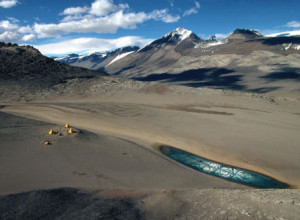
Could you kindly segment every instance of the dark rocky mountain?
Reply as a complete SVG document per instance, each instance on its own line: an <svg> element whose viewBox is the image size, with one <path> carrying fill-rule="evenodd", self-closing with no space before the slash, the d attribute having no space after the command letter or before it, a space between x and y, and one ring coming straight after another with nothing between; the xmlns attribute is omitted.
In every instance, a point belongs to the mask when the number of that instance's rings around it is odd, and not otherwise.
<svg viewBox="0 0 300 220"><path fill-rule="evenodd" d="M37 89L51 86L60 83L62 83L69 79L82 78L90 78L95 77L107 74L79 67L73 67L53 60L53 59L43 56L38 50L31 46L19 46L15 44L10 44L0 43L0 84L11 82L19 83L24 85L29 84Z"/></svg>
<svg viewBox="0 0 300 220"><path fill-rule="evenodd" d="M254 30L244 29L237 29L226 39L231 40L251 40L261 38L264 36L262 35L258 32Z"/></svg>
<svg viewBox="0 0 300 220"><path fill-rule="evenodd" d="M101 53L97 52L84 56L83 56L76 54L70 54L64 57L61 57L53 58L57 61L74 66L82 67L95 70L104 70L105 66L109 65L115 58L116 60L118 56L126 55L136 51L140 48L136 46L129 46L127 47L119 48L115 50L107 52Z"/></svg>
<svg viewBox="0 0 300 220"><path fill-rule="evenodd" d="M215 35L213 35L209 37L207 41L209 42L213 42L217 41L217 39Z"/></svg>

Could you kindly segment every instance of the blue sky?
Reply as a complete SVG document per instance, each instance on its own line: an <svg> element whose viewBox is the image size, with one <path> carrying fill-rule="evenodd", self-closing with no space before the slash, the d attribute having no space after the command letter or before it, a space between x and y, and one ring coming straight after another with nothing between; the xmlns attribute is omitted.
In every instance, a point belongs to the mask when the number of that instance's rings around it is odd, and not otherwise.
<svg viewBox="0 0 300 220"><path fill-rule="evenodd" d="M129 45L135 45L142 46L179 27L183 27L192 31L202 38L206 38L214 34L219 38L225 37L237 28L245 28L254 29L264 34L300 29L300 0L186 0L76 0L0 0L0 41L34 45L45 55L63 55L69 53L79 53L84 54L96 51L105 51Z"/></svg>

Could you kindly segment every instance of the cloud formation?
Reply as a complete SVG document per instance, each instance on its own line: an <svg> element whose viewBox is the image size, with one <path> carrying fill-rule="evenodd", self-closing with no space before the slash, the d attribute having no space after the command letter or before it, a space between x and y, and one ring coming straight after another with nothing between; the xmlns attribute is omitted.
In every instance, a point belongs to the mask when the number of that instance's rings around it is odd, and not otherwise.
<svg viewBox="0 0 300 220"><path fill-rule="evenodd" d="M183 16L183 17L188 16L192 14L197 14L198 12L199 7L200 9L200 3L196 1L195 2L195 6L191 8L188 10L184 11Z"/></svg>
<svg viewBox="0 0 300 220"><path fill-rule="evenodd" d="M88 7L69 7L71 8L67 8L63 11L62 15L73 15L85 13L88 9Z"/></svg>
<svg viewBox="0 0 300 220"><path fill-rule="evenodd" d="M120 28L127 29L133 29L137 28L137 25L149 20L161 21L167 23L177 22L181 17L178 15L173 15L169 13L168 9L154 10L151 12L134 12L130 10L128 4L116 4L111 0L96 0L91 3L90 7L85 6L83 7L70 7L63 10L60 14L62 17L61 21L57 23L42 23L38 21L31 26L19 26L19 20L12 18L0 21L0 40L5 42L12 41L32 41L38 38L58 38L64 35L72 33L116 33ZM18 3L17 0L0 0L1 5L8 7Z"/></svg>
<svg viewBox="0 0 300 220"><path fill-rule="evenodd" d="M177 22L180 18L180 16L178 15L174 16L168 13L168 9L164 9L162 10L155 10L148 15L149 17L149 19L160 20L166 23L170 23Z"/></svg>
<svg viewBox="0 0 300 220"><path fill-rule="evenodd" d="M0 0L0 7L6 8L10 8L16 5L18 2L17 0Z"/></svg>
<svg viewBox="0 0 300 220"><path fill-rule="evenodd" d="M119 28L128 29L135 29L137 25L151 19L168 23L176 22L181 18L178 15L174 16L169 13L168 9L156 10L149 13L143 12L133 12L129 11L129 4L120 4L116 5L112 0L95 0L90 7L74 7L66 8L61 14L63 17L60 23L54 24L49 24L35 23L33 28L38 38L59 37L64 34L73 33L87 33L91 32L96 33L116 33Z"/></svg>
<svg viewBox="0 0 300 220"><path fill-rule="evenodd" d="M300 21L290 21L292 22L288 22L286 25L287 27L296 28L300 28Z"/></svg>
<svg viewBox="0 0 300 220"><path fill-rule="evenodd" d="M145 21L149 19L149 17L146 13L142 12L136 13L125 13L121 10L114 13L108 16L100 17L95 17L85 16L80 19L74 18L70 18L70 20L66 21L56 24L41 24L35 23L33 27L35 33L37 34L38 38L58 37L63 34L74 33L87 33L91 32L96 33L114 33L120 28L128 29L132 29L136 28L136 25Z"/></svg>
<svg viewBox="0 0 300 220"><path fill-rule="evenodd" d="M10 42L23 41L22 39L24 35L28 34L32 34L32 29L28 26L19 27L18 23L17 25L18 20L16 19L11 19L10 17L10 20L4 20L0 21L0 41L6 42ZM27 36L25 39L29 39Z"/></svg>
<svg viewBox="0 0 300 220"><path fill-rule="evenodd" d="M228 33L224 33L226 34L222 33L219 33L215 34L216 38L219 39L224 39L228 37L228 36L232 34L232 32Z"/></svg>
<svg viewBox="0 0 300 220"><path fill-rule="evenodd" d="M140 11L136 12L131 10L128 4L116 4L111 0L94 0L90 6L74 7L65 8L60 14L61 20L56 23L43 23L38 20L33 25L21 25L22 22L14 18L10 18L0 21L0 41L9 42L31 42L43 38L58 38L71 33L115 33L121 28L126 29L135 29L140 24L147 21L152 20L168 23L176 22L180 19L180 15L172 15L168 9L158 9L148 12ZM138 46L142 47L153 40L135 36L127 36L114 39L91 38L85 37L68 40L60 40L55 43L40 45L35 45L43 54L50 55L63 55L69 53L79 53L84 54L99 51L105 51L127 46Z"/></svg>
<svg viewBox="0 0 300 220"><path fill-rule="evenodd" d="M112 12L113 12L126 9L129 8L128 4L123 4L115 5L112 0L96 0L96 1L92 3L89 13L93 15L100 16L105 16Z"/></svg>
<svg viewBox="0 0 300 220"><path fill-rule="evenodd" d="M117 48L128 46L138 46L142 47L154 39L146 39L136 36L126 36L128 37L123 37L115 39L111 39L89 38L78 38L70 40L61 41L61 42L47 44L41 45L33 45L38 49L44 54L49 55L64 55L68 53L75 53L84 54L111 50Z"/></svg>

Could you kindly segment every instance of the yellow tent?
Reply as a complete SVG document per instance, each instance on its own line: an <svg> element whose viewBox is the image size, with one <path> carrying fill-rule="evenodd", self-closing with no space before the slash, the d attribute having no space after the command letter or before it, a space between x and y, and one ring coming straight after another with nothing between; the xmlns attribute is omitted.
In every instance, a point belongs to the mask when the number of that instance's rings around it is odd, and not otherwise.
<svg viewBox="0 0 300 220"><path fill-rule="evenodd" d="M70 127L68 123L66 125L65 123L65 128L69 128Z"/></svg>
<svg viewBox="0 0 300 220"><path fill-rule="evenodd" d="M68 133L74 133L74 131L71 127L68 131Z"/></svg>
<svg viewBox="0 0 300 220"><path fill-rule="evenodd" d="M49 141L45 141L44 143L45 145L49 145L51 143Z"/></svg>
<svg viewBox="0 0 300 220"><path fill-rule="evenodd" d="M53 135L55 133L52 128L49 132L50 135Z"/></svg>

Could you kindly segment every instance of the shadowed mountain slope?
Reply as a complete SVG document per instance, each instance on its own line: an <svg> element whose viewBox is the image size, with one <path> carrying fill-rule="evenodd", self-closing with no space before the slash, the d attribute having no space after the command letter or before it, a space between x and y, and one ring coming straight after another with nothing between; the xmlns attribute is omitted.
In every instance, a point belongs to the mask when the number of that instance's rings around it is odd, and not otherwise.
<svg viewBox="0 0 300 220"><path fill-rule="evenodd" d="M50 86L59 83L63 82L68 79L81 78L90 78L95 77L101 75L107 75L99 72L78 67L74 67L58 62L54 61L54 60L44 56L36 49L30 46L21 46L9 44L1 43L0 46L0 80L12 80L18 82L29 82L37 87L42 86Z"/></svg>

